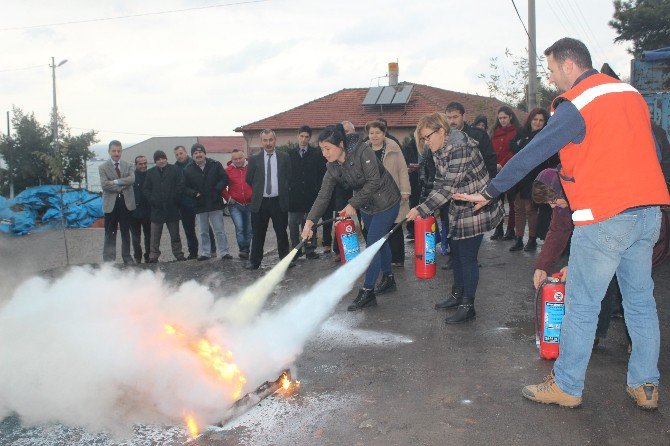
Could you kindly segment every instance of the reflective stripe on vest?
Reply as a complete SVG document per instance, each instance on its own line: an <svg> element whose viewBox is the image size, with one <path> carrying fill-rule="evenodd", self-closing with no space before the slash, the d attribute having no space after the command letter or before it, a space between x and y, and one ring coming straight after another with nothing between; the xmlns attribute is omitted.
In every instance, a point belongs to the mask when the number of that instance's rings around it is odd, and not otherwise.
<svg viewBox="0 0 670 446"><path fill-rule="evenodd" d="M603 84L592 87L586 90L570 101L579 111L595 99L606 94L615 93L634 92L639 93L636 89L630 85L625 83L606 83L608 84Z"/></svg>

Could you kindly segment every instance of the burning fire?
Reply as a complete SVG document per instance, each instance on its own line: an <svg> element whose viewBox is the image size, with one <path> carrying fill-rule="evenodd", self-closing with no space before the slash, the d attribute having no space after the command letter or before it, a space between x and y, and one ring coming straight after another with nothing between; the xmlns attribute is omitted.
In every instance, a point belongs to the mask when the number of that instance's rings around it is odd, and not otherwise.
<svg viewBox="0 0 670 446"><path fill-rule="evenodd" d="M295 391L299 390L300 386L300 381L298 380L292 381L288 373L285 370L280 377L280 381L281 385L278 391L281 391L283 394L288 395L292 394Z"/></svg>
<svg viewBox="0 0 670 446"><path fill-rule="evenodd" d="M199 429L197 423L192 415L186 415L185 417L185 421L190 434L192 438L193 438L197 437L199 433Z"/></svg>
<svg viewBox="0 0 670 446"><path fill-rule="evenodd" d="M218 345L212 343L205 338L195 339L190 338L184 333L180 331L174 326L169 324L165 324L164 329L167 334L176 337L187 345L189 349L198 355L202 363L215 375L217 379L232 385L233 390L231 395L233 399L237 399L241 396L243 388L247 381L239 368L233 361L233 357L232 352L223 349ZM195 438L198 434L198 426L192 415L185 415L185 421L190 433Z"/></svg>

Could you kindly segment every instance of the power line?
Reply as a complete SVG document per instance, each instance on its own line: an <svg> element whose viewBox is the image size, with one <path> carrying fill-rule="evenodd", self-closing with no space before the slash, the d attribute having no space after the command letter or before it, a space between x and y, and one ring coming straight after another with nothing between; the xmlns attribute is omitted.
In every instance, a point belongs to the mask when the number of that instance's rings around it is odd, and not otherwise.
<svg viewBox="0 0 670 446"><path fill-rule="evenodd" d="M87 19L77 20L47 24L33 25L18 27L0 28L0 32L5 31L12 31L48 27L87 23L95 22L116 20L139 17L194 11L195 10L200 10L243 5L267 2L271 0L244 0L242 1L187 8L141 13L118 16Z"/></svg>
<svg viewBox="0 0 670 446"><path fill-rule="evenodd" d="M573 1L574 5L578 13L578 15L581 21L585 26L588 34L592 42L597 48L597 49L604 59L605 52L599 42L588 22L585 17L578 3L574 0ZM570 4L569 0L568 0L569 4Z"/></svg>
<svg viewBox="0 0 670 446"><path fill-rule="evenodd" d="M49 66L46 64L40 64L42 65L37 65L19 68L4 69L0 70L0 72L8 72L26 70L38 68L43 68Z"/></svg>
<svg viewBox="0 0 670 446"><path fill-rule="evenodd" d="M529 33L516 5L514 0L511 0L512 4L521 23L525 32L528 37L530 43L531 39ZM536 53L537 62L538 60L538 64L542 70L546 77L548 74L544 68L542 61Z"/></svg>
<svg viewBox="0 0 670 446"><path fill-rule="evenodd" d="M570 34L569 30L567 28L558 14L557 14L552 5L551 2L547 1L546 3L550 8L553 14L559 23L566 33L566 34Z"/></svg>

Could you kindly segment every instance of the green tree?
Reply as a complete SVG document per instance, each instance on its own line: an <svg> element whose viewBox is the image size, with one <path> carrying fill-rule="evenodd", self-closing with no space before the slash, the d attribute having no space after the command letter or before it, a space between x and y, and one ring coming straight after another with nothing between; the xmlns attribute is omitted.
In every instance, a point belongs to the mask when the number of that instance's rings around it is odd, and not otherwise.
<svg viewBox="0 0 670 446"><path fill-rule="evenodd" d="M629 53L636 57L640 56L643 51L656 49L670 46L670 0L617 0L613 2L615 10L613 18L608 24L619 33L613 42L632 42L633 46L628 49Z"/></svg>
<svg viewBox="0 0 670 446"><path fill-rule="evenodd" d="M498 57L491 57L489 61L490 72L486 74L481 74L477 77L484 80L490 95L493 97L522 110L527 112L528 72L528 58L515 55L507 48L501 61ZM538 83L538 90L537 101L538 107L549 109L552 100L557 96L558 92L555 88L541 79Z"/></svg>
<svg viewBox="0 0 670 446"><path fill-rule="evenodd" d="M86 168L86 160L94 155L88 148L96 142L96 132L92 131L73 136L63 119L59 117L59 133L63 135L61 144L57 148L53 147L51 126L39 124L33 113L24 113L19 107L13 107L12 123L15 134L11 137L5 135L0 141L0 154L3 158L6 168L1 172L2 176L0 180L0 194L8 195L10 173L17 193L29 187L44 184L68 184L74 182L81 182Z"/></svg>

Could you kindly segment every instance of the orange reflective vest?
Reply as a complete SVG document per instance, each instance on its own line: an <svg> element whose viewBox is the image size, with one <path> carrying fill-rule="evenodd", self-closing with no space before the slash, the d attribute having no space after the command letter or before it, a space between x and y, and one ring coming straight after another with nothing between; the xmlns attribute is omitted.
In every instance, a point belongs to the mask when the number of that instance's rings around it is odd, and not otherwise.
<svg viewBox="0 0 670 446"><path fill-rule="evenodd" d="M585 78L570 90L556 98L552 104L552 112L561 100L568 100L575 106L585 121L586 132L583 140L580 144L570 143L560 150L559 154L562 166L560 172L561 182L573 213L574 225L585 225L605 220L631 207L670 204L670 199L657 155L651 130L649 112L646 102L634 87L603 74L595 74Z"/></svg>

